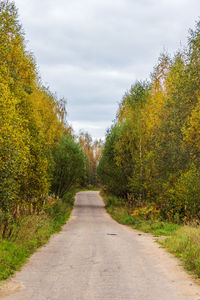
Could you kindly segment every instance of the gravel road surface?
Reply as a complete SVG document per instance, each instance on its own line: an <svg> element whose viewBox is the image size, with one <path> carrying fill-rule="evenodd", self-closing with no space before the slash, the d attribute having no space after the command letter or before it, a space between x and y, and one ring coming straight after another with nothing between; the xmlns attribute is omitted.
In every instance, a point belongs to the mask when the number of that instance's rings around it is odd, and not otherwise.
<svg viewBox="0 0 200 300"><path fill-rule="evenodd" d="M75 205L69 222L63 227L63 231L51 238L49 243L40 249L30 258L28 263L1 289L0 299L13 300L109 300L183 300L200 299L200 288L180 266L176 259L159 246L151 235L138 232L117 223L106 213L102 199L97 192L79 192L76 197Z"/></svg>

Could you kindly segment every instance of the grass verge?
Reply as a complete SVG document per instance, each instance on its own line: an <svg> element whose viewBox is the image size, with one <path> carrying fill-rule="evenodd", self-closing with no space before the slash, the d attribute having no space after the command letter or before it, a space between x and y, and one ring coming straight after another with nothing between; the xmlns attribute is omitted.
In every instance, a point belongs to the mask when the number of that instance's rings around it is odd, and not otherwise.
<svg viewBox="0 0 200 300"><path fill-rule="evenodd" d="M200 278L200 228L198 227L187 226L183 226L180 228L175 232L164 240L160 240L159 242L163 247L167 248L168 251L172 253L182 261L185 268L190 272Z"/></svg>
<svg viewBox="0 0 200 300"><path fill-rule="evenodd" d="M182 261L183 265L187 271L199 278L200 278L200 228L196 226L180 225L172 223L156 220L145 220L139 217L132 216L129 209L124 201L114 196L108 195L101 191L101 195L105 201L107 212L117 221L122 224L128 225L134 229L140 230L144 232L151 233L157 236L166 236L166 239L158 239L158 242L164 247L171 253L172 253Z"/></svg>
<svg viewBox="0 0 200 300"><path fill-rule="evenodd" d="M152 219L146 220L142 218L134 216L131 216L130 210L124 200L118 198L114 196L108 195L104 193L101 190L101 193L100 193L103 198L105 202L107 212L111 215L113 219L122 224L131 226L132 228L143 231L143 232L152 233L159 236L162 235L167 236L174 232L180 227L179 225L167 222L160 221L155 219Z"/></svg>
<svg viewBox="0 0 200 300"><path fill-rule="evenodd" d="M65 194L62 200L57 200L54 204L47 208L42 212L38 215L33 215L27 216L18 221L15 225L14 230L12 237L8 240L0 240L0 280L4 280L13 275L15 271L19 269L26 261L30 256L38 248L45 244L49 239L52 234L57 232L61 230L63 224L65 224L69 217L72 209L73 208L74 198L77 191L73 191Z"/></svg>

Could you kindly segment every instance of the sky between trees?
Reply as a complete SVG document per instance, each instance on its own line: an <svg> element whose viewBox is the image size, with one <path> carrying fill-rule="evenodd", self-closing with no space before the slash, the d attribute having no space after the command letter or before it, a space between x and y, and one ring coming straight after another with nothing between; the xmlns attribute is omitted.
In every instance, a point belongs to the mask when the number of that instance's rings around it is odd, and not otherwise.
<svg viewBox="0 0 200 300"><path fill-rule="evenodd" d="M124 94L136 80L148 78L160 54L165 48L171 55L179 48L186 45L188 28L194 28L195 21L197 21L200 8L200 0L144 0L140 1L132 0L85 0L67 1L61 0L57 1L45 0L41 1L37 0L27 2L23 0L16 0L15 3L19 10L20 19L23 25L28 43L28 48L32 50L40 67L40 73L45 85L49 85L53 91L57 92L59 97L65 97L67 101L68 118L72 124L73 128L77 131L83 128L93 136L99 138L104 136L106 128L110 125L115 116L118 105Z"/></svg>

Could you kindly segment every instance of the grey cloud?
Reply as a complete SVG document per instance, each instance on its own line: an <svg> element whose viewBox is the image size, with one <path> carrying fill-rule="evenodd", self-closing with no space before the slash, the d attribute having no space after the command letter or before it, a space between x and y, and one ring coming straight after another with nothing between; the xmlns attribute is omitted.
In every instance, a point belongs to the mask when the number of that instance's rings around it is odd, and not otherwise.
<svg viewBox="0 0 200 300"><path fill-rule="evenodd" d="M107 122L112 120L112 117L111 116L116 113L117 105L115 104L107 104L106 106L107 110L105 110L105 105L97 105L94 103L89 105L81 104L73 106L73 110L72 108L69 113L72 118L73 116L74 121L78 122L80 121L82 122L87 121L94 122L95 125L95 122ZM83 113L82 113L84 109L87 110L87 116L83 115Z"/></svg>
<svg viewBox="0 0 200 300"><path fill-rule="evenodd" d="M27 47L32 49L38 63L43 81L50 85L51 89L56 91L59 96L67 98L70 121L78 128L84 125L95 136L102 136L106 127L115 116L117 105L125 92L136 79L145 79L153 69L159 54L164 47L172 54L180 46L180 42L186 43L188 27L194 27L195 20L197 20L200 9L200 0L90 0L42 0L15 0L29 42ZM98 126L94 125L98 122Z"/></svg>

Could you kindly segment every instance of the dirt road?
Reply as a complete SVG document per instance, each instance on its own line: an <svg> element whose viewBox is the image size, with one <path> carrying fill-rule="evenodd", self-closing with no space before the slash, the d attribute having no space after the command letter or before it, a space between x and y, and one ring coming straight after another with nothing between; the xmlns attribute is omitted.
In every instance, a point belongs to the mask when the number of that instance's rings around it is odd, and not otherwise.
<svg viewBox="0 0 200 300"><path fill-rule="evenodd" d="M64 227L62 232L52 237L49 243L34 254L29 261L23 268L8 284L7 289L4 290L4 296L0 299L13 300L110 300L183 300L200 299L200 287L194 283L186 273L178 265L176 259L162 249L155 243L154 238L147 234L142 234L127 227L119 224L112 220L106 213L102 199L99 197L98 192L78 192L74 209L70 220Z"/></svg>

